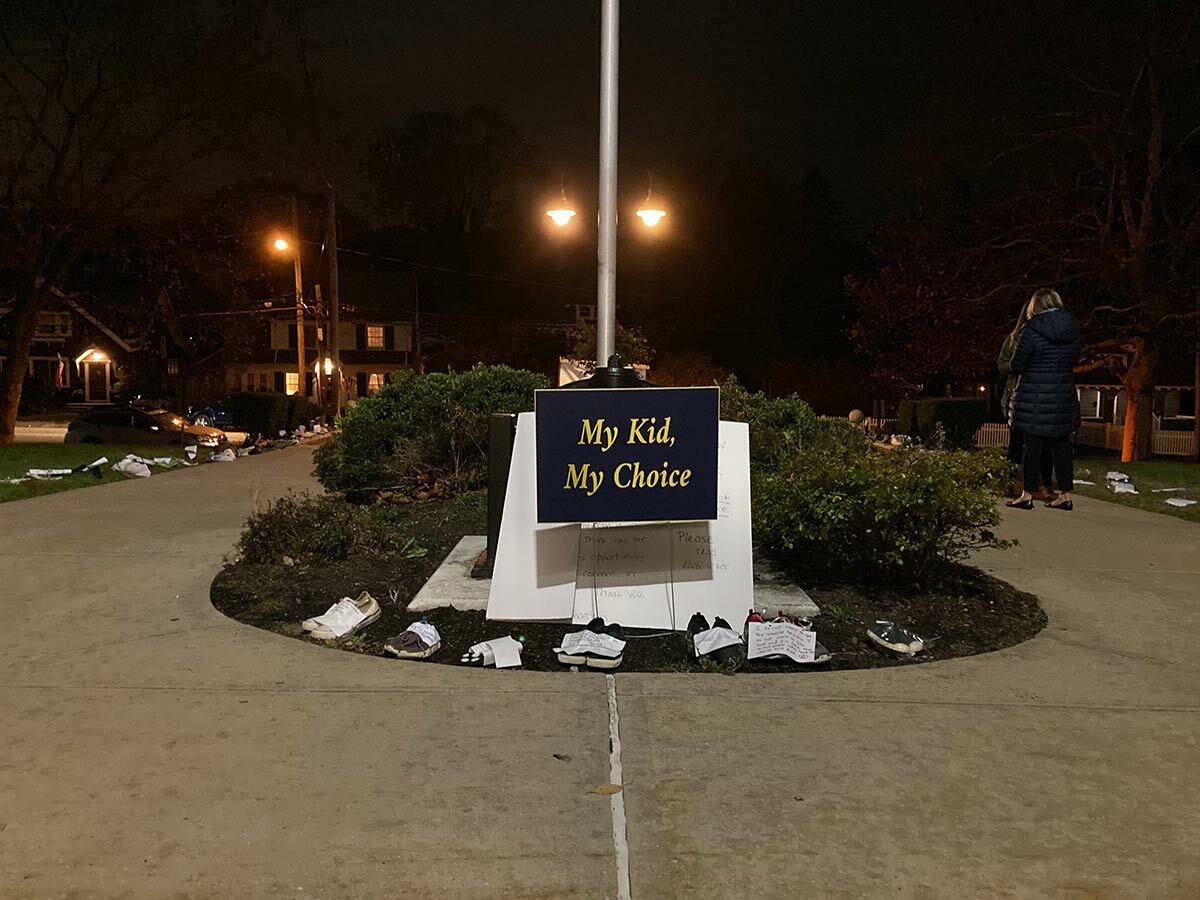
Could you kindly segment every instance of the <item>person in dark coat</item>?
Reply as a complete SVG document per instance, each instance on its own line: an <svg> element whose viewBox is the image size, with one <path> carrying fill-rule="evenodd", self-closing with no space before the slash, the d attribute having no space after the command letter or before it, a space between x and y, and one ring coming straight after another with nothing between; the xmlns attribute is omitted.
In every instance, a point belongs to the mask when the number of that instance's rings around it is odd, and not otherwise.
<svg viewBox="0 0 1200 900"><path fill-rule="evenodd" d="M1079 428L1080 411L1073 371L1081 348L1081 333L1077 321L1063 306L1061 298L1055 290L1041 289L1034 294L1028 305L1028 320L1017 342L1010 365L1012 374L1018 378L1011 402L1010 426L1024 434L1024 490L1020 496L1007 502L1010 507L1033 509L1033 494L1040 482L1040 463L1044 445L1049 447L1060 494L1045 505L1053 508L1069 510L1073 508L1073 451L1070 435Z"/></svg>
<svg viewBox="0 0 1200 900"><path fill-rule="evenodd" d="M996 363L1000 373L1006 380L1001 399L1001 409L1006 421L1010 419L1012 398L1019 378L1011 371L1011 362L1021 335L1028 320L1028 302L1022 304L1015 326L1005 339ZM1022 431L1010 426L1007 459L1019 466L1023 465L1025 440ZM1040 463L1041 483L1047 494L1051 494L1053 479L1052 462L1049 445L1044 443Z"/></svg>

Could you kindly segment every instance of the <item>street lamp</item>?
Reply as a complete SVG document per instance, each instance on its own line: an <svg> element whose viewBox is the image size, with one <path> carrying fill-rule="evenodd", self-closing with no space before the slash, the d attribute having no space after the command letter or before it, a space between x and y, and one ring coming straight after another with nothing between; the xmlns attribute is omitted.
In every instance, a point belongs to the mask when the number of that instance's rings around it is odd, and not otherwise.
<svg viewBox="0 0 1200 900"><path fill-rule="evenodd" d="M288 250L290 246L289 242L285 238L279 237L274 240L273 245L274 249L279 252L283 252Z"/></svg>
<svg viewBox="0 0 1200 900"><path fill-rule="evenodd" d="M574 209L565 196L565 173L560 179L560 193L561 201L560 206L547 210L546 215L552 220L554 224L560 228L567 226L576 214Z"/></svg>
<svg viewBox="0 0 1200 900"><path fill-rule="evenodd" d="M653 174L648 172L649 184L646 197L636 214L648 228L654 228L668 214L656 205L652 203L651 196L653 188Z"/></svg>

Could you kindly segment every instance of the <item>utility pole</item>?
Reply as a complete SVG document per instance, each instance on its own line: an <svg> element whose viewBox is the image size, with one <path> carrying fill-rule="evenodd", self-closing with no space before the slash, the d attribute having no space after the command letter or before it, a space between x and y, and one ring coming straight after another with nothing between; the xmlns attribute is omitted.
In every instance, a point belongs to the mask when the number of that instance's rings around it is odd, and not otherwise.
<svg viewBox="0 0 1200 900"><path fill-rule="evenodd" d="M291 198L292 241L294 265L297 339L298 377L298 393L302 396L306 396L306 362L303 303L303 289L301 265L301 247L299 234L297 201L294 192Z"/></svg>
<svg viewBox="0 0 1200 900"><path fill-rule="evenodd" d="M413 340L413 368L419 374L424 374L421 341L420 306L419 283L419 270L414 266L413 271L414 305Z"/></svg>
<svg viewBox="0 0 1200 900"><path fill-rule="evenodd" d="M341 413L342 376L338 335L340 310L339 303L336 212L335 194L331 186L329 196L326 229L326 241L328 256L329 274L328 278L330 311L329 316L329 332L327 344L332 365L332 373L329 379L331 403L335 419Z"/></svg>
<svg viewBox="0 0 1200 900"><path fill-rule="evenodd" d="M597 342L596 359L597 369L605 368L615 348L616 225L618 90L618 58L619 0L601 0L601 57L599 175L599 219L597 309Z"/></svg>
<svg viewBox="0 0 1200 900"><path fill-rule="evenodd" d="M1194 422L1193 426L1194 454L1198 462L1200 462L1200 290L1198 290L1196 296L1195 344L1194 373L1193 389L1194 393L1193 402L1193 410Z"/></svg>

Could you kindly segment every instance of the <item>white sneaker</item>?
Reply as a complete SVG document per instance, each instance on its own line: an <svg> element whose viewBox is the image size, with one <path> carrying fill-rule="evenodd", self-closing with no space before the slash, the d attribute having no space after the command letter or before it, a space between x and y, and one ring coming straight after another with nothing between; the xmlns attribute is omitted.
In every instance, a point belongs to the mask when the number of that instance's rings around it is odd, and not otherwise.
<svg viewBox="0 0 1200 900"><path fill-rule="evenodd" d="M345 597L340 600L320 616L306 620L301 626L318 640L330 640L352 634L366 627L378 619L382 612L377 601L367 592L363 591L355 600Z"/></svg>

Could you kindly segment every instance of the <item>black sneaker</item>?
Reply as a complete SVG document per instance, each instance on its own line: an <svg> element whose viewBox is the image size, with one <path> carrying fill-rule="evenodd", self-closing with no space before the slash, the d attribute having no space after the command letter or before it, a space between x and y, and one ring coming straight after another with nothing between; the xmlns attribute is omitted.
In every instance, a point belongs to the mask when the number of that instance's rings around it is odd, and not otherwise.
<svg viewBox="0 0 1200 900"><path fill-rule="evenodd" d="M587 630L597 634L605 633L606 625L604 619L601 617L595 617L587 624L586 629Z"/></svg>
<svg viewBox="0 0 1200 900"><path fill-rule="evenodd" d="M585 663L588 668L604 670L613 670L619 667L623 662L623 650L620 655L613 657L602 656L594 653L587 654ZM622 627L617 623L610 623L601 633L620 641L626 640Z"/></svg>
<svg viewBox="0 0 1200 900"><path fill-rule="evenodd" d="M690 620L687 627L685 639L687 655L688 659L694 662L698 660L694 639L696 634L709 630L710 627L705 616L699 612L695 612Z"/></svg>
<svg viewBox="0 0 1200 900"><path fill-rule="evenodd" d="M709 655L719 664L723 664L737 659L740 655L740 645L736 644L732 644L718 649ZM727 621L721 617L715 617L712 628L723 628L733 631L733 630Z"/></svg>

